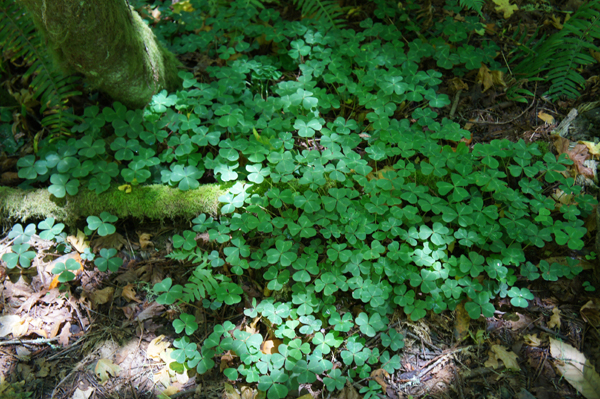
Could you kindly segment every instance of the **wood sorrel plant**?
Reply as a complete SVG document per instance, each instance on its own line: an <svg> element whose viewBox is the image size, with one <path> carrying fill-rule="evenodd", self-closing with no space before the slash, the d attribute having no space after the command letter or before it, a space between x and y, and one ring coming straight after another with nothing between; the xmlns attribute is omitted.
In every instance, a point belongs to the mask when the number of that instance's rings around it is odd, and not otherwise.
<svg viewBox="0 0 600 399"><path fill-rule="evenodd" d="M406 45L395 26L364 20L360 30L319 30L309 21L285 22L272 10L242 12L238 1L223 13L211 19L214 29L171 42L177 49L203 48L211 42L223 60L238 52L241 56L223 67L208 67L209 83L199 83L191 73L181 72L185 91L157 94L145 111L131 111L116 102L112 108L89 107L76 131L87 134L85 140L60 141L20 161L22 175L31 179L50 179L55 196L75 193L82 182L100 194L114 181L131 183L160 182L186 190L197 188L202 178L232 185L221 199L220 216L200 215L193 220L194 228L174 237L174 258L198 264L187 281L164 280L154 286L159 304L201 302L209 309L245 303L241 283L251 277L268 296L244 309L246 317L263 319L264 333L240 331L230 321L218 326L199 346L190 339L198 327L192 315L184 313L172 323L176 331L187 335L177 340L172 369L205 372L215 367L215 357L231 350L239 357L224 371L227 378L256 382L270 399L281 399L300 384L313 383L319 374L328 390L341 389L348 379L369 377L372 366L392 372L400 368L401 334L388 327L390 316L399 308L413 321L454 307L463 300L472 319L494 314L493 299L509 296L514 306L526 306L531 294L527 288L515 286L519 274L530 280L569 278L582 271L576 264L535 263L525 257L525 248L543 248L548 242L580 250L586 230L582 221L596 201L562 173L571 160L540 152L537 146L498 140L468 148L464 143L449 146L470 134L448 119L439 120L436 110L451 103L446 95L437 93L441 72L419 70L420 62L431 57L439 67L473 69L493 62L493 42L476 48L467 44L468 34L451 37L458 50L445 43L433 45L418 38ZM547 184L555 184L566 194L575 194L576 202L556 209L555 202L542 193ZM254 39L264 35L278 50L272 55L251 57L258 44ZM205 233L224 249L205 251L196 244L196 234ZM261 351L264 334L282 340L277 353L266 354ZM98 230L111 221L101 216L91 221ZM370 396L379 389L372 380L364 392ZM355 315L348 310L353 303L363 308ZM333 355L345 365L333 370ZM366 340L379 336L382 342L368 345ZM186 30L194 32L194 21L186 21ZM228 25L236 33L219 36Z"/></svg>

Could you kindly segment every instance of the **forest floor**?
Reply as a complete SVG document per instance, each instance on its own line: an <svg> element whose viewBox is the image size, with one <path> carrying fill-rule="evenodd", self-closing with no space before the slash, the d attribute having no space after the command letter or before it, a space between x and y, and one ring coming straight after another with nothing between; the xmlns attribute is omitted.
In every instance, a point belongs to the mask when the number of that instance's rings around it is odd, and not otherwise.
<svg viewBox="0 0 600 399"><path fill-rule="evenodd" d="M186 275L190 266L165 257L172 249L171 236L189 226L140 224L126 220L109 239L125 262L117 273L100 272L93 265L72 254L84 266L75 281L65 285L66 289L52 288L52 265L60 259L50 250L53 243L37 238L33 247L38 254L29 270L9 269L0 264L0 326L0 398L78 399L97 398L141 399L159 397L249 399L259 398L255 386L234 385L221 374L227 363L225 356L207 374L192 376L173 373L165 362L177 336L171 324L182 309L157 305L151 286L171 275ZM590 281L600 288L600 269L597 259L586 260L583 253L553 254L555 262L565 262L567 257L579 257L585 270L572 280L534 281L528 287L535 296L527 308L514 307L507 298L497 300L494 317L471 320L462 307L413 322L400 313L394 314L389 323L405 336L405 347L400 351L402 368L392 375L377 369L372 376L384 389L383 398L509 398L530 399L575 398L582 394L588 399L600 397L600 381L590 366L600 370L600 291L587 292L582 282ZM571 109L597 96L597 86L590 86L580 99L552 104L536 97L527 104L504 101L501 90L482 91L481 85L474 84L457 99L457 113L470 122L471 145L506 138L512 141L543 142L553 145L550 133ZM242 306L212 311L199 307L185 309L195 316L200 326L193 336L199 343L213 331L213 326L228 320L237 325L247 324ZM361 382L332 395L319 380L289 394L294 397L306 395L316 398L358 399ZM589 225L591 232L585 239L588 253L595 248L595 213ZM99 238L88 243L92 248L107 247L107 238ZM250 286L245 288L246 298L259 297L263 294ZM563 377L565 367L572 367L573 379ZM87 245L72 237L72 246ZM0 244L9 242L6 236Z"/></svg>

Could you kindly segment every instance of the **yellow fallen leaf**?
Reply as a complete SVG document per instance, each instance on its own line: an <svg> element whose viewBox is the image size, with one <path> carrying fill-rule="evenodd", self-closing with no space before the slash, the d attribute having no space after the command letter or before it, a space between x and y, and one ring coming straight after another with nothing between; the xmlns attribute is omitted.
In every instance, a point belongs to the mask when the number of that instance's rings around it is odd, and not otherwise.
<svg viewBox="0 0 600 399"><path fill-rule="evenodd" d="M537 347L540 346L541 342L540 338L538 338L537 334L528 334L523 336L523 340L527 346Z"/></svg>
<svg viewBox="0 0 600 399"><path fill-rule="evenodd" d="M263 353L266 354L270 354L279 353L278 350L279 346L284 342L279 339L275 338L273 339L267 340L262 343L260 348Z"/></svg>
<svg viewBox="0 0 600 399"><path fill-rule="evenodd" d="M25 335L28 333L29 327L30 318L28 316L27 318L20 320L17 323L13 324L12 331L14 337L17 338Z"/></svg>
<svg viewBox="0 0 600 399"><path fill-rule="evenodd" d="M189 0L184 0L186 1L181 1L174 4L173 5L173 13L178 14L182 12L192 12L195 10L193 6Z"/></svg>
<svg viewBox="0 0 600 399"><path fill-rule="evenodd" d="M596 371L593 365L587 360L583 354L570 345L550 337L550 348L551 354L555 359L555 364L557 368L566 380L579 392L587 399L596 399L600 398L600 376Z"/></svg>
<svg viewBox="0 0 600 399"><path fill-rule="evenodd" d="M132 192L132 186L129 184L123 184L125 185L118 186L118 190L120 191L124 191L127 195L128 194Z"/></svg>
<svg viewBox="0 0 600 399"><path fill-rule="evenodd" d="M111 360L107 359L99 359L94 370L96 375L100 380L101 384L105 383L109 379L111 375L116 376L121 370L119 366L113 364Z"/></svg>
<svg viewBox="0 0 600 399"><path fill-rule="evenodd" d="M555 120L553 116L546 113L542 111L541 110L538 114L538 118L539 118L545 122L547 124L554 124L555 122Z"/></svg>
<svg viewBox="0 0 600 399"><path fill-rule="evenodd" d="M600 155L600 143L595 143L587 141L578 141L579 144L584 144L588 149L589 154L593 156L595 156Z"/></svg>
<svg viewBox="0 0 600 399"><path fill-rule="evenodd" d="M169 342L164 340L166 336L161 335L151 341L148 346L147 352L147 356L155 360L160 360L162 352L170 346Z"/></svg>
<svg viewBox="0 0 600 399"><path fill-rule="evenodd" d="M488 362L493 363L495 361L490 361L493 357L495 360L496 365L497 364L497 360L501 360L504 364L507 369L515 371L521 370L517 360L518 359L518 355L511 351L507 351L503 346L499 345L493 345L488 353L490 360L484 364L488 367Z"/></svg>
<svg viewBox="0 0 600 399"><path fill-rule="evenodd" d="M86 252L85 251L85 249L90 247L89 241L86 236L85 233L78 229L77 232L76 236L72 236L72 235L67 237L67 241L80 253Z"/></svg>
<svg viewBox="0 0 600 399"><path fill-rule="evenodd" d="M231 384L225 383L224 384L224 398L227 399L241 399L240 395Z"/></svg>
<svg viewBox="0 0 600 399"><path fill-rule="evenodd" d="M561 324L560 315L560 309L556 307L552 310L552 315L549 322L547 324L549 328L560 328Z"/></svg>
<svg viewBox="0 0 600 399"><path fill-rule="evenodd" d="M492 1L496 4L495 8L497 12L501 12L503 13L503 17L506 19L510 18L514 12L514 11L518 10L518 6L516 5L510 5L509 0L494 0Z"/></svg>

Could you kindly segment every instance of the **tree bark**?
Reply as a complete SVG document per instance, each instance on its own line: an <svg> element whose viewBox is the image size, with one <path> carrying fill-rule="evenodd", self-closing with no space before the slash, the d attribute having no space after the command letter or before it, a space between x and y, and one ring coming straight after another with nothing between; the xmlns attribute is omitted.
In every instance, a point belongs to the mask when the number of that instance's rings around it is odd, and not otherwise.
<svg viewBox="0 0 600 399"><path fill-rule="evenodd" d="M162 90L174 91L181 86L181 79L177 76L179 63L175 56L162 46L142 19L128 4L126 0L21 0L33 18L36 25L47 41L49 49L59 66L67 73L77 72L83 74L93 86L105 92L113 98L131 108L141 108L149 102L152 96Z"/></svg>

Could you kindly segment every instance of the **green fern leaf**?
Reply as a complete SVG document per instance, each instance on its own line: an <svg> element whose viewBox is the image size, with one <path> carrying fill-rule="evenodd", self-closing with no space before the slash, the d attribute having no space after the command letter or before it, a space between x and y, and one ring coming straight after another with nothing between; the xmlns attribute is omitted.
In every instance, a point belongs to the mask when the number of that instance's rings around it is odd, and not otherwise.
<svg viewBox="0 0 600 399"><path fill-rule="evenodd" d="M341 19L342 11L335 0L294 0L293 2L304 16L313 18L317 20L326 19L331 27L341 27L343 24L343 20Z"/></svg>
<svg viewBox="0 0 600 399"><path fill-rule="evenodd" d="M56 134L68 131L80 118L74 115L66 104L69 97L81 94L76 88L79 81L77 77L66 76L55 69L50 56L45 50L41 37L36 31L32 20L15 0L0 0L0 46L5 57L14 62L18 61L29 66L22 79L26 81L31 78L29 85L34 97L41 102L40 112L45 116L41 121L43 127L48 129L51 133Z"/></svg>

